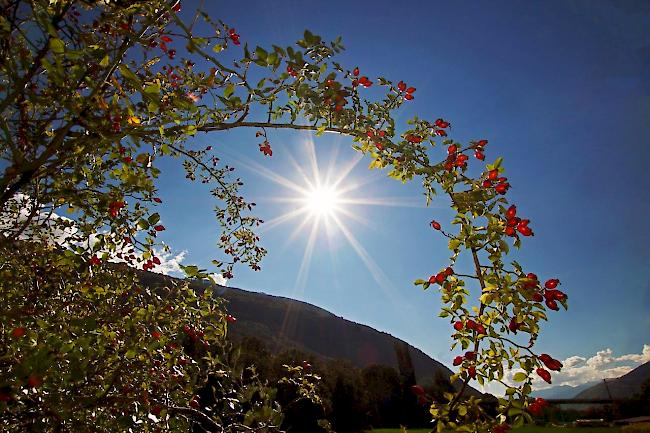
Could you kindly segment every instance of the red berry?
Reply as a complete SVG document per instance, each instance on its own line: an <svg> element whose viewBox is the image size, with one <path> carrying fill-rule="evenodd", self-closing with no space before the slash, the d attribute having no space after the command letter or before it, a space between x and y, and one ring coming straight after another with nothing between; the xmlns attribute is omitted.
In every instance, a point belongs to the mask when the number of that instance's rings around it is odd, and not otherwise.
<svg viewBox="0 0 650 433"><path fill-rule="evenodd" d="M164 231L165 229L166 228L162 225L156 225L155 227L154 225L154 230L157 231Z"/></svg>
<svg viewBox="0 0 650 433"><path fill-rule="evenodd" d="M162 203L162 200L160 198L156 197L152 199L154 200L153 201L157 203Z"/></svg>
<svg viewBox="0 0 650 433"><path fill-rule="evenodd" d="M226 317L226 321L229 323L234 323L238 320L235 317L229 314Z"/></svg>
<svg viewBox="0 0 650 433"><path fill-rule="evenodd" d="M444 272L446 276L450 276L454 274L453 268L449 267L447 267Z"/></svg>
<svg viewBox="0 0 650 433"><path fill-rule="evenodd" d="M470 366L468 369L468 374L470 378L474 379L476 376L476 370L475 366Z"/></svg>
<svg viewBox="0 0 650 433"><path fill-rule="evenodd" d="M27 385L32 388L36 388L42 385L43 381L42 377L36 374L30 374L27 380Z"/></svg>
<svg viewBox="0 0 650 433"><path fill-rule="evenodd" d="M474 155L476 159L483 160L485 159L485 154L482 152L478 150L476 151L475 151Z"/></svg>
<svg viewBox="0 0 650 433"><path fill-rule="evenodd" d="M416 90L416 88L412 87L410 87L406 89L406 93L409 94L411 94L415 92Z"/></svg>
<svg viewBox="0 0 650 433"><path fill-rule="evenodd" d="M401 92L405 91L407 86L405 85L407 84L402 81L400 81L397 86L398 88Z"/></svg>
<svg viewBox="0 0 650 433"><path fill-rule="evenodd" d="M516 215L516 205L512 205L507 209L506 213L506 217L510 219L510 218L514 218Z"/></svg>
<svg viewBox="0 0 650 433"><path fill-rule="evenodd" d="M13 338L17 339L23 337L26 333L26 328L22 327L18 327L14 329L13 330L11 334Z"/></svg>
<svg viewBox="0 0 650 433"><path fill-rule="evenodd" d="M471 361L474 361L476 358L476 352L470 351L469 351L465 353L465 358Z"/></svg>
<svg viewBox="0 0 650 433"><path fill-rule="evenodd" d="M509 226L508 225L505 229L505 234L509 236L515 236L515 229L513 227Z"/></svg>
<svg viewBox="0 0 650 433"><path fill-rule="evenodd" d="M358 67L356 67L353 71L353 75L356 76L358 76L360 72Z"/></svg>
<svg viewBox="0 0 650 433"><path fill-rule="evenodd" d="M516 334L521 325L520 323L516 321L516 317L512 317L510 321L508 327L510 331Z"/></svg>
<svg viewBox="0 0 650 433"><path fill-rule="evenodd" d="M412 100L414 99L413 95L409 94L405 94L404 97L407 100Z"/></svg>
<svg viewBox="0 0 650 433"><path fill-rule="evenodd" d="M455 144L453 144L449 146L447 150L449 156L450 155L455 154L457 152L458 148Z"/></svg>
<svg viewBox="0 0 650 433"><path fill-rule="evenodd" d="M552 310L557 311L559 310L559 308L556 301L552 299L547 299L545 302L546 306Z"/></svg>
<svg viewBox="0 0 650 433"><path fill-rule="evenodd" d="M496 180L498 176L499 171L495 169L488 172L488 179L491 180Z"/></svg>
<svg viewBox="0 0 650 433"><path fill-rule="evenodd" d="M462 330L464 326L462 322L460 321L456 321L453 326L456 331L460 331Z"/></svg>
<svg viewBox="0 0 650 433"><path fill-rule="evenodd" d="M484 188L488 188L492 186L492 182L489 180L484 180L482 183L482 187Z"/></svg>
<svg viewBox="0 0 650 433"><path fill-rule="evenodd" d="M551 379L551 375L549 371L548 371L543 368L537 368L536 373L545 381L550 384L552 383Z"/></svg>
<svg viewBox="0 0 650 433"><path fill-rule="evenodd" d="M198 397L194 397L189 403L190 407L195 408L193 409L198 409L200 406L199 402L197 398Z"/></svg>
<svg viewBox="0 0 650 433"><path fill-rule="evenodd" d="M477 142L477 144L478 146L483 147L488 144L488 140L483 139Z"/></svg>
<svg viewBox="0 0 650 433"><path fill-rule="evenodd" d="M543 301L544 298L543 297L540 293L536 292L532 295L532 300L536 302L540 302Z"/></svg>
<svg viewBox="0 0 650 433"><path fill-rule="evenodd" d="M446 275L442 272L440 273L438 273L435 278L436 282L441 285L443 284L446 278Z"/></svg>
<svg viewBox="0 0 650 433"><path fill-rule="evenodd" d="M433 220L430 224L433 229L437 230L441 230L441 225L437 221Z"/></svg>
<svg viewBox="0 0 650 433"><path fill-rule="evenodd" d="M560 279L550 279L545 282L545 287L548 289L555 289L558 285L560 281L558 280Z"/></svg>
<svg viewBox="0 0 650 433"><path fill-rule="evenodd" d="M518 231L524 236L530 236L534 235L533 231L528 227L526 226L522 226L521 224L517 227L517 231Z"/></svg>
<svg viewBox="0 0 650 433"><path fill-rule="evenodd" d="M453 361L453 365L456 366L461 365L463 361L463 357L461 356L456 356Z"/></svg>
<svg viewBox="0 0 650 433"><path fill-rule="evenodd" d="M425 391L423 387L419 385L412 385L410 388L411 392L416 395L421 396L425 394Z"/></svg>

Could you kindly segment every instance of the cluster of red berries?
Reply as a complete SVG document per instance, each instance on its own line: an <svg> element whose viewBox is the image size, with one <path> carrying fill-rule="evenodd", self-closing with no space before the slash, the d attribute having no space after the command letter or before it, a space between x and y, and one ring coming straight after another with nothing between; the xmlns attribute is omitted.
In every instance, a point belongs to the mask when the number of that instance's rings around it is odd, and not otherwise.
<svg viewBox="0 0 650 433"><path fill-rule="evenodd" d="M453 326L456 331L462 331L463 329L467 329L475 332L480 335L482 334L486 334L486 330L483 324L478 323L472 319L468 319L465 324L461 321L455 322Z"/></svg>
<svg viewBox="0 0 650 433"><path fill-rule="evenodd" d="M398 89L400 94L403 94L404 99L409 100L415 99L414 98L413 94L416 90L417 89L413 87L407 87L406 83L402 81L400 81L397 86Z"/></svg>
<svg viewBox="0 0 650 433"><path fill-rule="evenodd" d="M505 195L510 186L508 182L506 177L499 177L499 173L498 169L493 169L488 172L487 177L482 183L483 188L489 188L494 186L495 191L499 194Z"/></svg>
<svg viewBox="0 0 650 433"><path fill-rule="evenodd" d="M560 283L559 279L550 279L545 282L541 294L537 289L540 285L537 275L533 273L529 273L525 276L527 281L524 281L522 287L525 289L534 289L535 291L532 295L532 301L539 302L545 301L546 306L551 310L558 311L559 309L557 302L565 300L568 296L563 292L557 289L557 287Z"/></svg>
<svg viewBox="0 0 650 433"><path fill-rule="evenodd" d="M437 128L440 128L435 130L434 129L434 134L438 136L443 137L447 136L447 132L443 130L451 126L449 122L442 119L443 118L438 118L434 123Z"/></svg>
<svg viewBox="0 0 650 433"><path fill-rule="evenodd" d="M358 67L353 70L353 76L355 77L352 82L352 86L356 88L359 84L360 85L366 88L367 88L371 87L373 83L367 76L363 76L359 78L355 78L359 76L360 72Z"/></svg>
<svg viewBox="0 0 650 433"><path fill-rule="evenodd" d="M109 215L113 218L117 217L119 213L120 209L124 208L126 205L126 203L122 201L114 201L109 203Z"/></svg>
<svg viewBox="0 0 650 433"><path fill-rule="evenodd" d="M432 275L429 279L429 283L432 284L438 283L436 284L442 285L446 281L447 277L453 275L454 271L451 267L447 267L446 269L440 272L435 275Z"/></svg>
<svg viewBox="0 0 650 433"><path fill-rule="evenodd" d="M444 167L447 171L452 171L454 167L457 167L463 169L467 167L468 156L463 153L460 153L457 144L451 144L447 150L448 156L446 161Z"/></svg>
<svg viewBox="0 0 650 433"><path fill-rule="evenodd" d="M264 155L268 156L272 156L272 149L269 142L267 141L265 141L261 144L259 144L259 149Z"/></svg>
<svg viewBox="0 0 650 433"><path fill-rule="evenodd" d="M472 142L472 146L475 150L475 151L474 155L476 159L478 159L482 161L485 159L484 148L487 144L489 140L483 139L476 142Z"/></svg>
<svg viewBox="0 0 650 433"><path fill-rule="evenodd" d="M143 270L148 271L152 269L157 265L158 265L162 264L159 258L154 256L153 258L148 260L144 263L143 262L142 268Z"/></svg>
<svg viewBox="0 0 650 433"><path fill-rule="evenodd" d="M531 414L535 415L539 415L542 413L543 409L549 405L547 401L542 398L539 397L534 399L533 403L532 403L528 406L528 410Z"/></svg>
<svg viewBox="0 0 650 433"><path fill-rule="evenodd" d="M182 77L176 74L171 66L170 67L166 66L161 67L165 72L170 85L173 88L177 88L182 81Z"/></svg>
<svg viewBox="0 0 650 433"><path fill-rule="evenodd" d="M533 230L528 227L530 220L526 219L521 219L516 216L517 209L515 205L511 205L506 211L505 215L506 219L506 223L505 234L513 237L517 236L517 232L524 236L534 236Z"/></svg>
<svg viewBox="0 0 650 433"><path fill-rule="evenodd" d="M164 35L160 38L161 42L159 44L160 49L167 55L170 60L173 60L176 54L176 50L174 49L170 49L167 45L167 44L172 42L173 40L169 37L165 35ZM150 46L155 46L155 44L150 44Z"/></svg>
<svg viewBox="0 0 650 433"><path fill-rule="evenodd" d="M227 314L226 317L226 321L229 323L236 323L237 320L236 317L232 316L231 314Z"/></svg>
<svg viewBox="0 0 650 433"><path fill-rule="evenodd" d="M286 72L293 77L296 78L298 74L292 67L291 65L287 65Z"/></svg>
<svg viewBox="0 0 650 433"><path fill-rule="evenodd" d="M554 371L560 371L563 367L563 363L558 360L551 357L550 355L546 354L542 354L537 357L544 364L547 369Z"/></svg>
<svg viewBox="0 0 650 433"><path fill-rule="evenodd" d="M466 360L472 362L476 361L476 352L472 351L467 351L464 356L456 356L453 361L453 366L458 366L462 364ZM470 378L474 379L476 376L476 368L474 365L470 365L467 370Z"/></svg>
<svg viewBox="0 0 650 433"><path fill-rule="evenodd" d="M228 37L230 38L234 45L240 45L240 35L235 32L237 31L233 28L230 28L228 31Z"/></svg>
<svg viewBox="0 0 650 433"><path fill-rule="evenodd" d="M385 136L386 135L385 131L381 131L376 132L372 130L368 130L366 134L368 138L370 138L374 143L378 150L383 150L384 148L381 142Z"/></svg>
<svg viewBox="0 0 650 433"><path fill-rule="evenodd" d="M323 100L326 105L334 106L334 111L341 111L348 102L346 98L349 94L348 92L340 88L341 84L331 79L327 79L325 83L325 87L327 88L327 97Z"/></svg>
<svg viewBox="0 0 650 433"><path fill-rule="evenodd" d="M182 329L185 334L194 342L198 342L200 341L203 345L203 346L207 347L208 345L207 341L203 340L204 335L204 331L197 331L193 329L193 328L186 324L185 326L184 324Z"/></svg>
<svg viewBox="0 0 650 433"><path fill-rule="evenodd" d="M409 134L405 136L405 139L409 142L415 144L422 142L422 137L413 134Z"/></svg>

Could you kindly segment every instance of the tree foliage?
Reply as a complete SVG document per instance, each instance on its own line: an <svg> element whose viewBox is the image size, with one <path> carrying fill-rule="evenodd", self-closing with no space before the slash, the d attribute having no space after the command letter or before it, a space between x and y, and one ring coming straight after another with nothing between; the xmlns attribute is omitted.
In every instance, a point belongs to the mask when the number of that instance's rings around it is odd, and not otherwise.
<svg viewBox="0 0 650 433"><path fill-rule="evenodd" d="M213 147L197 148L191 138L198 133L250 127L265 157L273 154L269 131L282 128L352 136L355 149L370 157L370 168L385 169L390 177L405 182L417 177L422 181L427 203L437 191L446 193L456 214L450 227L433 220L430 226L448 238L452 265L461 253L469 254L475 266L473 275L460 275L445 263L439 272L415 282L423 287L440 286L444 305L441 315L454 322L453 337L465 353L456 359L461 390L430 406L439 431L448 426L470 431L488 427L498 432L530 419L537 407L526 399L534 372L547 382L562 364L548 355L532 352L541 321L567 299L554 278L544 284L514 261L507 265L510 238L516 248L533 230L504 197L510 185L500 157L485 166L487 139L476 140L464 145L448 138L449 121L415 118L406 125L395 125L393 112L415 98L416 89L381 77L370 79L357 67L347 68L332 60L342 48L340 41L327 42L307 30L295 46L249 46L234 29L200 11L186 15L177 1L146 1L15 0L2 3L0 19L0 129L2 134L0 192L2 318L0 348L0 426L6 430L183 430L193 423L219 431L271 431L280 428L281 414L265 384L233 374L222 351L228 317L208 290L200 295L178 286L139 290L133 267L154 271L160 262L158 234L165 230L155 209L161 202L155 187L161 158L179 158L190 180L208 184L215 199L215 215L223 230L217 235L223 255L212 262L229 279L237 262L258 270L265 251L254 229L262 222L251 213L254 206L240 194L241 180L233 175L234 168L222 164ZM503 381L508 387L497 421L483 411L477 399L464 397L466 386L472 382ZM217 406L205 407L195 393L212 380L221 387ZM315 400L311 379L301 369L289 371L289 381ZM189 278L208 278L208 272L195 266L184 267ZM504 381L508 369L517 368L516 387ZM367 89L380 87L382 96L371 98Z"/></svg>

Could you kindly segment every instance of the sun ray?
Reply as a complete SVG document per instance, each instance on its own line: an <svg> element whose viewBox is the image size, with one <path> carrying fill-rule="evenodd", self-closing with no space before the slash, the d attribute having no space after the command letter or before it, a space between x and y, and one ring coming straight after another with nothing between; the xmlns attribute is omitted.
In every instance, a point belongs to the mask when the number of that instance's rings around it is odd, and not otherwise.
<svg viewBox="0 0 650 433"><path fill-rule="evenodd" d="M346 198L344 197L340 199L340 204L355 205L374 206L397 207L406 207L425 208L428 207L419 200L409 197L386 197L364 198Z"/></svg>
<svg viewBox="0 0 650 433"><path fill-rule="evenodd" d="M296 183L272 171L260 164L245 157L241 157L237 158L233 158L237 163L239 165L248 169L277 184L292 190L302 195L306 194L308 190Z"/></svg>
<svg viewBox="0 0 650 433"><path fill-rule="evenodd" d="M335 216L332 217L334 222L350 244L355 252L362 261L370 273L373 279L383 290L385 294L389 297L392 302L400 302L395 293L394 287L388 277L375 262L365 248L359 243L355 237L339 219Z"/></svg>
<svg viewBox="0 0 650 433"><path fill-rule="evenodd" d="M260 231L262 233L267 231L281 224L299 216L306 213L308 210L304 207L302 207L285 213L279 216L268 221L265 221Z"/></svg>

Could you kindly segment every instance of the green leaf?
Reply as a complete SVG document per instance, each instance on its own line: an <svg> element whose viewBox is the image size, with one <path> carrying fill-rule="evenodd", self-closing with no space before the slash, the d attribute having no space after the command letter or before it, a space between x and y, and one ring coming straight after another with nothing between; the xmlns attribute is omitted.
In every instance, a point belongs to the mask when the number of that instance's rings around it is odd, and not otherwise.
<svg viewBox="0 0 650 433"><path fill-rule="evenodd" d="M150 226L146 219L140 219L138 222L138 226L143 230L148 230Z"/></svg>
<svg viewBox="0 0 650 433"><path fill-rule="evenodd" d="M50 48L54 54L63 54L65 50L65 44L63 40L56 38L54 38L50 40Z"/></svg>
<svg viewBox="0 0 650 433"><path fill-rule="evenodd" d="M160 219L160 217L158 213L153 213L155 214L150 215L148 219L147 220L149 224L150 225L154 225L158 223Z"/></svg>
<svg viewBox="0 0 650 433"><path fill-rule="evenodd" d="M139 78L131 71L129 69L127 65L123 64L119 67L122 75L126 80L137 86L141 86L141 82Z"/></svg>
<svg viewBox="0 0 650 433"><path fill-rule="evenodd" d="M211 49L216 53L217 53L221 52L224 48L221 44L217 44Z"/></svg>
<svg viewBox="0 0 650 433"><path fill-rule="evenodd" d="M461 241L461 240L456 239L452 239L449 241L448 248L453 251L457 250L462 242Z"/></svg>
<svg viewBox="0 0 650 433"><path fill-rule="evenodd" d="M160 85L156 83L153 83L148 85L143 88L143 92L152 95L158 95L160 92Z"/></svg>
<svg viewBox="0 0 650 433"><path fill-rule="evenodd" d="M224 96L227 100L234 92L234 85L231 83L227 85L224 91Z"/></svg>
<svg viewBox="0 0 650 433"><path fill-rule="evenodd" d="M99 63L100 66L104 67L108 66L110 59L108 55L105 55L101 61Z"/></svg>
<svg viewBox="0 0 650 433"><path fill-rule="evenodd" d="M513 380L517 382L521 382L527 379L528 375L526 373L522 372L518 372L514 374L513 379Z"/></svg>

